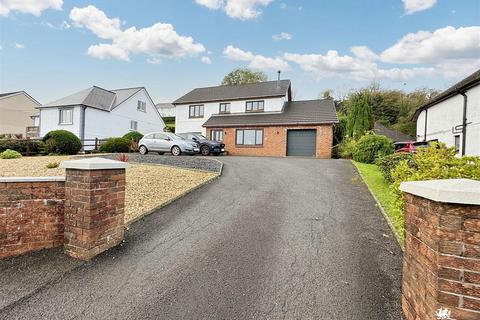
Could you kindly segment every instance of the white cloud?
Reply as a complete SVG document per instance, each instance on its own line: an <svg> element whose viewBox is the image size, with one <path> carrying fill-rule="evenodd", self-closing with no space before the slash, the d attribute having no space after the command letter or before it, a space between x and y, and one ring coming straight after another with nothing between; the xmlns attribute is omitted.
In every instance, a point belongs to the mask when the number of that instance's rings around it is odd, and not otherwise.
<svg viewBox="0 0 480 320"><path fill-rule="evenodd" d="M65 30L70 28L71 26L68 22L64 21L62 23L57 26L49 22L43 22L42 24L46 26L51 29L58 30Z"/></svg>
<svg viewBox="0 0 480 320"><path fill-rule="evenodd" d="M269 5L273 0L195 0L197 4L204 6L212 10L224 10L228 16L235 19L244 20L249 20L257 18L262 14L260 7L264 7Z"/></svg>
<svg viewBox="0 0 480 320"><path fill-rule="evenodd" d="M228 59L236 61L242 61L249 62L248 67L259 70L285 70L289 68L288 64L283 58L279 57L266 57L262 55L256 55L251 52L240 49L229 45L224 50L224 54Z"/></svg>
<svg viewBox="0 0 480 320"><path fill-rule="evenodd" d="M274 35L273 34L272 39L276 41L286 40L290 40L294 37L290 34L285 32L280 32L282 33Z"/></svg>
<svg viewBox="0 0 480 320"><path fill-rule="evenodd" d="M0 16L8 16L10 12L18 12L31 14L36 16L40 16L43 11L50 8L57 10L62 10L63 0L0 0Z"/></svg>
<svg viewBox="0 0 480 320"><path fill-rule="evenodd" d="M15 43L14 46L14 48L19 49L24 49L25 47L25 45L19 43Z"/></svg>
<svg viewBox="0 0 480 320"><path fill-rule="evenodd" d="M202 56L201 59L202 62L206 64L212 64L212 62L210 58L206 56Z"/></svg>
<svg viewBox="0 0 480 320"><path fill-rule="evenodd" d="M464 27L456 28L450 26L433 31L435 32L422 31L407 34L394 45L381 53L381 59L386 62L393 63L438 63L447 60L474 59L480 57L480 26Z"/></svg>
<svg viewBox="0 0 480 320"><path fill-rule="evenodd" d="M354 53L354 56L344 55L339 55L337 51L333 50L329 50L326 55L318 54L300 54L286 53L284 56L285 60L298 64L300 68L312 74L318 79L332 77L339 77L357 80L363 80L386 79L397 81L401 81L416 77L420 75L427 76L435 74L435 69L431 68L407 68L401 69L397 68L385 69L379 68L375 60L374 54L367 47L354 47L350 50Z"/></svg>
<svg viewBox="0 0 480 320"><path fill-rule="evenodd" d="M195 43L193 38L179 35L171 24L161 23L156 23L149 27L138 29L135 27L131 27L125 30L121 29L122 23L119 18L109 18L105 13L94 6L91 5L83 8L73 8L70 13L70 17L75 27L85 28L91 31L97 36L102 39L111 40L110 44L100 44L91 46L87 51L87 54L100 59L104 59L111 58L120 60L129 61L129 54L145 54L149 56L148 62L153 63L157 63L164 58L183 58L189 56L195 56L205 51L205 47L199 43Z"/></svg>
<svg viewBox="0 0 480 320"><path fill-rule="evenodd" d="M405 14L410 15L416 12L423 11L431 8L436 4L437 0L402 0L404 4Z"/></svg>

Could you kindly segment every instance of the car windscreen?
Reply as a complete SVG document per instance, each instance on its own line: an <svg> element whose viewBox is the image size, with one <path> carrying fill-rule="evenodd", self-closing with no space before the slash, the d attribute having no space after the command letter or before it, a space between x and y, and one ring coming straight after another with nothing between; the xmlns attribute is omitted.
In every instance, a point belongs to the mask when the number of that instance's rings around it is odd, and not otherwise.
<svg viewBox="0 0 480 320"><path fill-rule="evenodd" d="M395 150L397 150L407 147L407 144L405 143L397 143L393 146L395 146Z"/></svg>
<svg viewBox="0 0 480 320"><path fill-rule="evenodd" d="M180 140L184 140L186 139L182 137L173 133L168 133L167 135L173 139Z"/></svg>
<svg viewBox="0 0 480 320"><path fill-rule="evenodd" d="M196 134L198 135L194 135L200 140L206 140L208 139L204 136L200 134Z"/></svg>

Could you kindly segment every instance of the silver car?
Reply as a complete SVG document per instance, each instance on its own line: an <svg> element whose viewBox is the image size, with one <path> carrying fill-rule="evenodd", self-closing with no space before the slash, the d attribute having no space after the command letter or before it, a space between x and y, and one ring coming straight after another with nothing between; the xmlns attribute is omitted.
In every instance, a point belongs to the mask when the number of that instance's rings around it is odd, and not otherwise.
<svg viewBox="0 0 480 320"><path fill-rule="evenodd" d="M142 154L146 154L151 151L152 152L158 152L159 154L163 154L167 152L171 152L173 156L178 156L182 154L195 154L199 152L199 147L197 143L192 141L187 140L183 138L172 133L164 132L156 132L145 135L139 142L139 152Z"/></svg>

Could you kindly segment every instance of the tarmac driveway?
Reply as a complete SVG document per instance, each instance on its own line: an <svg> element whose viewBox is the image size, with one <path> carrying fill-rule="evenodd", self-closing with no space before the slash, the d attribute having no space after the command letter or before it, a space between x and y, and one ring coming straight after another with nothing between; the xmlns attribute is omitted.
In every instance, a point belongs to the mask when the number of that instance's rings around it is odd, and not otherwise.
<svg viewBox="0 0 480 320"><path fill-rule="evenodd" d="M293 158L264 158L224 157L225 167L221 178L132 225L123 245L97 257L89 263L81 263L60 254L60 250L48 250L13 259L0 261L0 319L363 319L401 319L401 251L371 196L348 161Z"/></svg>

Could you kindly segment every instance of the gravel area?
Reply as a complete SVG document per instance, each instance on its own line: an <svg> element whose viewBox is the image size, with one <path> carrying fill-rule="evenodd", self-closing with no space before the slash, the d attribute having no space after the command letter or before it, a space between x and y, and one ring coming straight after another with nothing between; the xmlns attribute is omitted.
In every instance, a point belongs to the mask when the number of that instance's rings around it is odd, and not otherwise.
<svg viewBox="0 0 480 320"><path fill-rule="evenodd" d="M194 169L214 172L219 173L221 172L222 162L218 160L209 157L195 156L182 156L176 157L168 155L163 155L151 154L143 155L136 153L134 154L128 154L129 160L130 162L149 163L178 167L190 169ZM106 158L117 160L118 155L97 155Z"/></svg>
<svg viewBox="0 0 480 320"><path fill-rule="evenodd" d="M126 191L125 214L125 222L127 223L155 209L160 207L202 184L212 179L218 175L216 172L210 172L157 165L133 163L126 171ZM46 156L44 157L25 157L18 159L10 159L6 160L0 159L0 176L15 176L19 177L34 176L65 176L65 170L61 168L47 169L47 164L55 162L60 163L72 157L66 156Z"/></svg>

